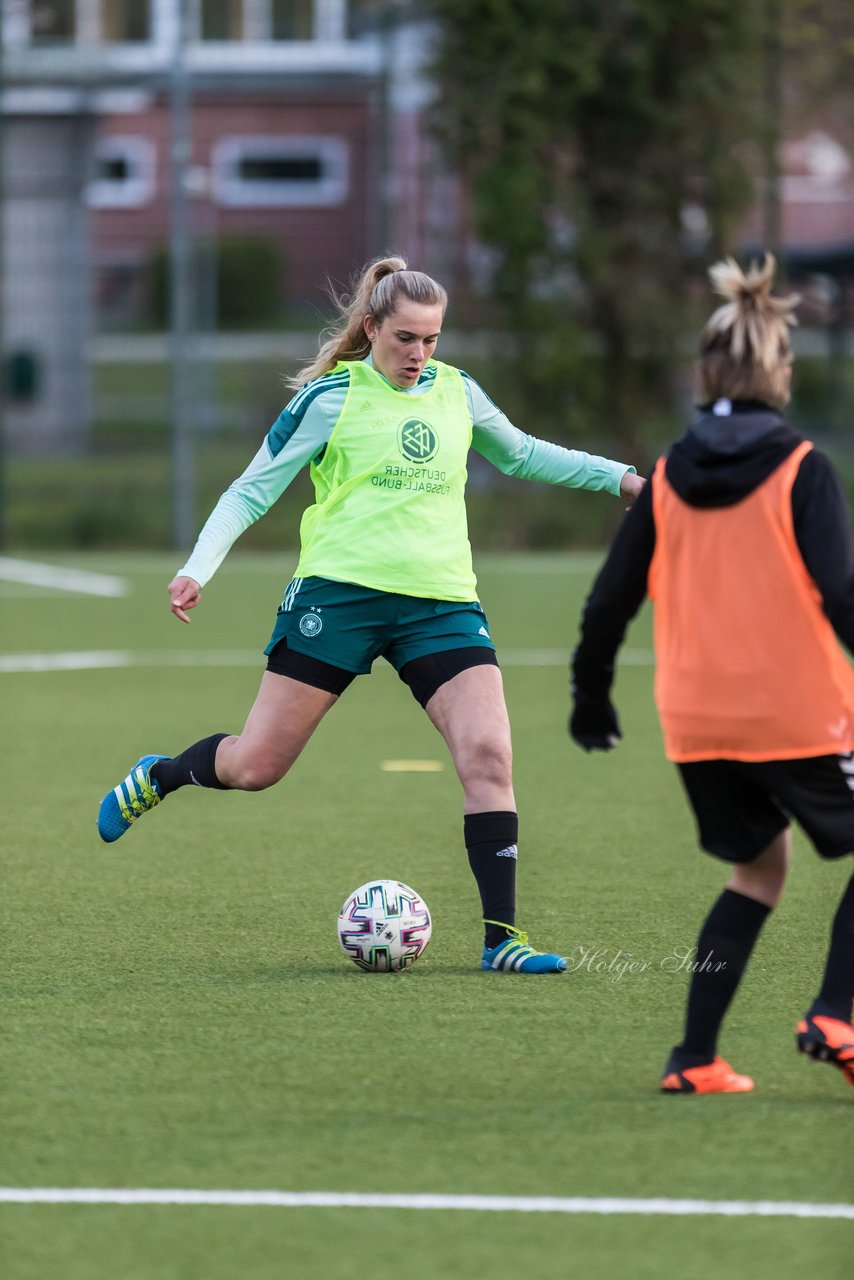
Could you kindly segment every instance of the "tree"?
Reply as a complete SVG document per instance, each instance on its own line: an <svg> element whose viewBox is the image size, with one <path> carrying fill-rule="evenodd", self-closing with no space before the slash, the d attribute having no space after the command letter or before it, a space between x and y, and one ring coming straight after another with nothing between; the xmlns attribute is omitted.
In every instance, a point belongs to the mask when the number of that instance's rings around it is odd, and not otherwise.
<svg viewBox="0 0 854 1280"><path fill-rule="evenodd" d="M752 196L751 172L761 163L760 141L765 104L763 8L734 0L536 0L434 0L442 31L436 69L441 88L437 125L469 190L476 236L495 253L494 291L507 319L527 335L529 383L553 396L573 372L565 352L584 352L576 362L589 412L628 448L636 448L648 424L672 406L691 275L708 256L732 249L738 220Z"/></svg>

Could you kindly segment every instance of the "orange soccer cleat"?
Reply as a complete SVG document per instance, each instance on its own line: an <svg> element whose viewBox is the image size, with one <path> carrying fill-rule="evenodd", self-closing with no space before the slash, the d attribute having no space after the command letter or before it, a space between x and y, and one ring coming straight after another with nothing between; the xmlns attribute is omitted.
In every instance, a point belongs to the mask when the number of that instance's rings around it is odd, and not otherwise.
<svg viewBox="0 0 854 1280"><path fill-rule="evenodd" d="M818 1015L807 1014L796 1028L796 1039L798 1050L809 1055L816 1060L829 1062L839 1067L850 1084L854 1085L854 1026L840 1019Z"/></svg>
<svg viewBox="0 0 854 1280"><path fill-rule="evenodd" d="M737 1074L725 1060L717 1056L711 1063L695 1067L681 1068L673 1065L673 1057L668 1063L660 1087L662 1093L687 1094L738 1093L751 1091L754 1087L754 1082L750 1077Z"/></svg>

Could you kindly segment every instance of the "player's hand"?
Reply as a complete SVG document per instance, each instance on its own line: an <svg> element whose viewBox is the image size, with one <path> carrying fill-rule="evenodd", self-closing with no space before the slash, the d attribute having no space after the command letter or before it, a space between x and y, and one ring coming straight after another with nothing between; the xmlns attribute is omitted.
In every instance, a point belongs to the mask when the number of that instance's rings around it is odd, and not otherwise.
<svg viewBox="0 0 854 1280"><path fill-rule="evenodd" d="M620 496L627 501L629 509L641 492L647 482L645 477L627 471L623 476L621 480L620 491Z"/></svg>
<svg viewBox="0 0 854 1280"><path fill-rule="evenodd" d="M569 732L572 739L586 751L597 750L607 751L615 747L622 737L617 712L608 698L592 699L577 697L569 721Z"/></svg>
<svg viewBox="0 0 854 1280"><path fill-rule="evenodd" d="M187 623L191 621L186 611L197 606L201 599L201 588L199 583L187 576L177 576L168 586L171 612L181 621Z"/></svg>

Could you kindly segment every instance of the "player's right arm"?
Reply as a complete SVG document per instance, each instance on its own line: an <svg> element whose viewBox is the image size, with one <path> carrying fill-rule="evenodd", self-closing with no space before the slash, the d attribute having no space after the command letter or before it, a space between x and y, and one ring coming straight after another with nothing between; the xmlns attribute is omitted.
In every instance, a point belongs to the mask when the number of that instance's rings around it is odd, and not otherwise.
<svg viewBox="0 0 854 1280"><path fill-rule="evenodd" d="M192 578L185 575L179 574L168 585L171 612L182 622L189 623L190 619L186 611L196 607L201 598L201 585Z"/></svg>
<svg viewBox="0 0 854 1280"><path fill-rule="evenodd" d="M170 609L181 621L190 622L186 611L199 603L201 590L212 577L239 536L270 509L303 467L323 452L339 415L346 394L348 375L324 375L301 388L279 416L250 464L222 495L205 523L189 558L169 585Z"/></svg>

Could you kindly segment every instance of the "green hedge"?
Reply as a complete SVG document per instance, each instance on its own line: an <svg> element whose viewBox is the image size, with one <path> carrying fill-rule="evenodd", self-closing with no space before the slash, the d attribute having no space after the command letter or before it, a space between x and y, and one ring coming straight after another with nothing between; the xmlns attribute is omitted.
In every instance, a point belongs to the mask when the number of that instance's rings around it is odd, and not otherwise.
<svg viewBox="0 0 854 1280"><path fill-rule="evenodd" d="M212 242L197 242L192 253L193 290L198 310L210 312L196 317L199 326L241 330L255 330L278 324L283 317L287 298L286 273L281 251L274 242L254 237L221 237ZM162 246L155 251L150 262L150 299L147 321L154 329L164 329L168 326L169 308L169 246Z"/></svg>
<svg viewBox="0 0 854 1280"><path fill-rule="evenodd" d="M165 549L171 545L171 453L167 365L155 362L150 364L106 365L97 368L96 399L111 409L96 422L89 456L75 459L10 459L6 467L4 528L7 548L45 550L53 547ZM599 548L608 541L622 515L623 504L607 495L583 493L507 479L478 459L472 459L468 504L471 538L475 549ZM195 457L195 525L198 529L226 486L245 468L289 393L283 383L286 361L228 361L212 372L221 427L199 433ZM528 404L518 387L502 383L502 370L485 360L459 360L526 432L613 458L624 456L620 443L586 425L576 412ZM846 434L833 430L825 415L831 400L826 359L800 359L791 422L830 454L854 500L854 457ZM302 473L271 512L243 536L240 546L261 550L296 545L301 512L313 500L308 474ZM684 423L663 420L654 439L643 444L646 457L625 457L647 471L653 458L683 429ZM151 417L141 420L139 404L151 406Z"/></svg>

